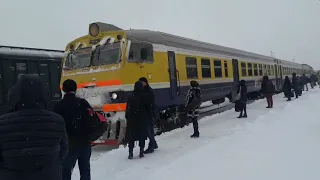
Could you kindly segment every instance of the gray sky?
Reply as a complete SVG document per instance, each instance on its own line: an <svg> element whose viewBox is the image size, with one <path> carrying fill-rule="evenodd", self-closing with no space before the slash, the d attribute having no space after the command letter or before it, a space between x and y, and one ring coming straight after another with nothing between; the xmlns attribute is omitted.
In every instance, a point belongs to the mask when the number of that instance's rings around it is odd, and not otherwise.
<svg viewBox="0 0 320 180"><path fill-rule="evenodd" d="M132 28L157 30L207 42L249 51L270 56L270 50L274 52L276 57L292 61L294 57L296 61L311 64L315 69L320 69L320 0L314 0L120 0L23 0L0 0L0 45L7 45L58 49L63 50L68 42L80 36L87 34L89 23L99 21L113 24L124 29Z"/></svg>

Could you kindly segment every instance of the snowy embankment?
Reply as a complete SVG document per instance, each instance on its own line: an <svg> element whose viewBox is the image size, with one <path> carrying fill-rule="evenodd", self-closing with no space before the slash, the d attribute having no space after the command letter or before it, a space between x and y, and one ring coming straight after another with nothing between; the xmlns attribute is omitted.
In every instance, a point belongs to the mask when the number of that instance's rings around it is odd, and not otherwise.
<svg viewBox="0 0 320 180"><path fill-rule="evenodd" d="M317 120L316 115L320 102L320 91L316 89L308 92L298 99L291 102L286 102L282 94L274 97L274 109L266 109L266 100L260 100L248 106L248 119L237 119L238 114L232 110L203 118L200 122L200 139L189 139L192 132L192 126L176 130L157 137L159 148L155 153L147 155L142 159L136 158L132 160L127 160L128 148L122 148L114 150L92 159L92 180L103 180L107 179L120 180L179 179L233 179L285 179L317 179L316 174L317 163L320 162L319 156L320 146L317 140L320 135L320 125ZM79 173L76 167L72 180L79 179ZM138 155L138 147L136 147L134 156ZM304 175L304 178L299 175Z"/></svg>

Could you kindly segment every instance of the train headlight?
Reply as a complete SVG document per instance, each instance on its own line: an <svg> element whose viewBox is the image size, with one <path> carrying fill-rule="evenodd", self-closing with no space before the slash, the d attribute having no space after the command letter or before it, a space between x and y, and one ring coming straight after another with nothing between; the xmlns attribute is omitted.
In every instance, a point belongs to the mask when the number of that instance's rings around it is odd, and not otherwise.
<svg viewBox="0 0 320 180"><path fill-rule="evenodd" d="M116 93L112 93L112 97L111 95L112 99L117 99L118 95Z"/></svg>
<svg viewBox="0 0 320 180"><path fill-rule="evenodd" d="M94 37L98 35L100 30L98 24L94 23L90 25L89 30L89 34Z"/></svg>

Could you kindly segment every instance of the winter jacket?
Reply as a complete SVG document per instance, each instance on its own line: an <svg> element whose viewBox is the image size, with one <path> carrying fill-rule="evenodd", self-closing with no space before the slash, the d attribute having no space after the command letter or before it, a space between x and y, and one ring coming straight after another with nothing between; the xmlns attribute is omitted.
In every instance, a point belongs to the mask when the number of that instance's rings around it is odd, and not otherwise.
<svg viewBox="0 0 320 180"><path fill-rule="evenodd" d="M305 84L310 83L310 79L306 76L304 74L301 78L301 82L305 85Z"/></svg>
<svg viewBox="0 0 320 180"><path fill-rule="evenodd" d="M9 102L12 106L12 112L0 116L0 180L16 180L20 179L27 180L61 180L61 162L66 157L68 149L67 144L67 137L64 120L61 116L55 113L45 110L47 102L47 98L48 94L44 87L42 80L36 76L27 75L21 77L13 88L9 91Z"/></svg>
<svg viewBox="0 0 320 180"><path fill-rule="evenodd" d="M134 92L130 98L128 99L126 112L125 115L127 122L127 127L126 131L127 135L126 134L128 140L132 140L134 141L144 139L146 139L148 134L148 128L150 121L152 117L152 101L150 98L150 96L143 91L138 91L140 92Z"/></svg>
<svg viewBox="0 0 320 180"><path fill-rule="evenodd" d="M147 96L148 95L150 100L152 112L152 117L149 122L151 126L152 125L153 125L155 121L159 118L159 115L155 101L155 95L152 88L148 85L146 87L145 85L144 92Z"/></svg>
<svg viewBox="0 0 320 180"><path fill-rule="evenodd" d="M310 77L310 82L314 83L318 81L317 75L316 77L313 73Z"/></svg>
<svg viewBox="0 0 320 180"><path fill-rule="evenodd" d="M263 81L261 85L261 92L266 95L271 94L273 94L275 91L274 86L271 80L266 80L268 81Z"/></svg>
<svg viewBox="0 0 320 180"><path fill-rule="evenodd" d="M201 102L201 91L199 87L191 87L188 92L186 98L185 105L186 103L186 108L188 112L187 114L189 118L191 118L198 117L199 115L200 108Z"/></svg>
<svg viewBox="0 0 320 180"><path fill-rule="evenodd" d="M79 98L73 93L66 93L61 101L56 104L54 110L56 113L61 115L64 119L68 136L69 142L69 146L70 150L76 148L86 147L90 145L90 142L87 137L90 130L89 123L90 119L86 119L84 115L84 113L88 111L88 109L92 111L93 113L93 110L89 103L84 99Z"/></svg>
<svg viewBox="0 0 320 180"><path fill-rule="evenodd" d="M292 87L296 93L297 91L298 93L299 89L301 89L300 85L300 81L299 78L298 78L295 76L293 76L292 79Z"/></svg>
<svg viewBox="0 0 320 180"><path fill-rule="evenodd" d="M282 88L284 93L286 96L290 94L291 94L292 85L289 79L285 80L285 81Z"/></svg>
<svg viewBox="0 0 320 180"><path fill-rule="evenodd" d="M247 101L247 88L245 84L243 85L239 85L239 87L237 93L239 94L240 92L240 97L239 101L243 102L241 103L246 103Z"/></svg>

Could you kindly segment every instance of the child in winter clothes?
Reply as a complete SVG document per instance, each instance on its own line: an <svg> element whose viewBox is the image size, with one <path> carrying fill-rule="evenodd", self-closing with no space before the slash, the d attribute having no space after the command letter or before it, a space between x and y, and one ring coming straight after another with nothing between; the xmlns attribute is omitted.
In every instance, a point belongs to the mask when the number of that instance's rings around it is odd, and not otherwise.
<svg viewBox="0 0 320 180"><path fill-rule="evenodd" d="M198 138L200 134L199 135L198 123L197 119L199 115L199 110L201 103L201 91L199 87L199 85L197 81L191 81L190 84L191 87L190 88L187 95L186 100L186 108L188 112L187 115L192 121L194 130L194 134L190 136L192 137L190 138Z"/></svg>

